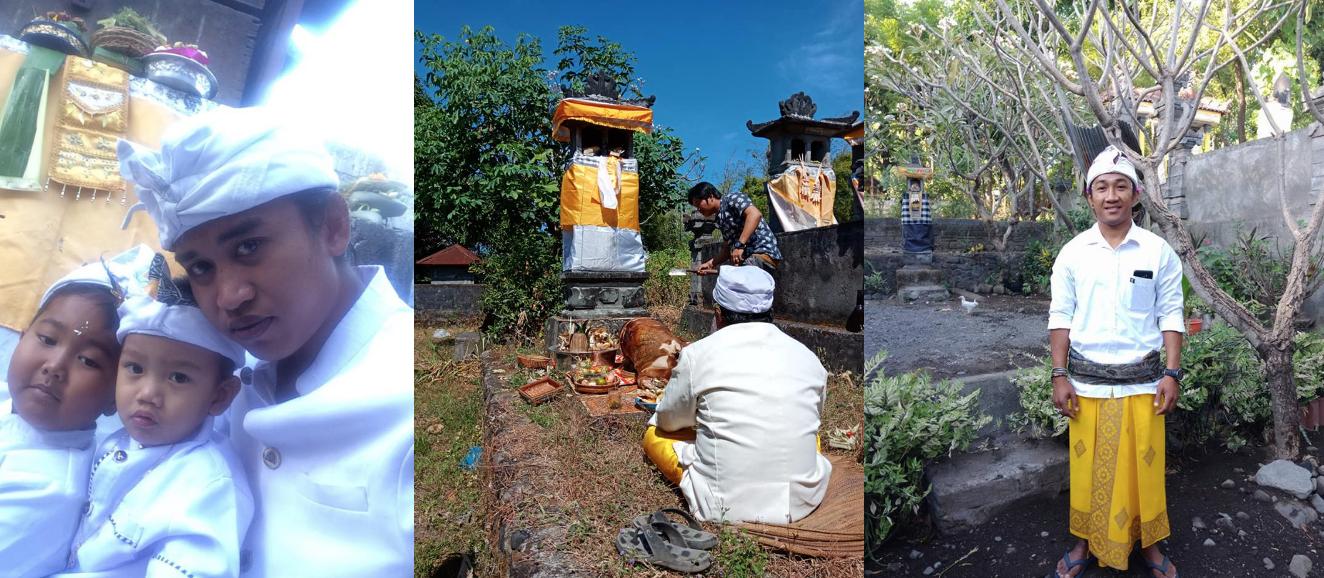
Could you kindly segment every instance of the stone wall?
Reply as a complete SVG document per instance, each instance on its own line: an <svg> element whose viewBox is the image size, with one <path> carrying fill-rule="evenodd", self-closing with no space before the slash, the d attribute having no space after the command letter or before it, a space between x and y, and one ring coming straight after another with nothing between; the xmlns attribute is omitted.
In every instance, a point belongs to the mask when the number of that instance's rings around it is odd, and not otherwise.
<svg viewBox="0 0 1324 578"><path fill-rule="evenodd" d="M421 315L477 315L481 313L481 298L486 289L486 285L464 283L450 284L419 284L413 286L416 314Z"/></svg>
<svg viewBox="0 0 1324 578"><path fill-rule="evenodd" d="M1272 139L1261 139L1197 155L1178 156L1171 164L1168 189L1163 192L1171 205L1185 217L1188 230L1197 238L1204 237L1217 246L1227 248L1235 242L1237 223L1241 224L1245 231L1276 238L1284 251L1290 250L1292 237L1284 222L1284 204L1294 220L1308 219L1324 186L1324 130L1316 123L1308 127L1285 134L1283 142L1282 172L1286 177L1281 197L1278 190L1279 159L1277 143ZM1318 292L1303 305L1303 314L1318 321L1324 320L1324 293Z"/></svg>
<svg viewBox="0 0 1324 578"><path fill-rule="evenodd" d="M945 280L950 286L975 291L979 285L996 280L999 271L998 256L992 238L981 221L972 219L933 219L935 251L933 265L943 271ZM881 272L889 294L897 291L895 271L903 266L901 245L902 231L899 218L870 218L865 221L865 257L869 265L866 274ZM1018 268L1024 252L1033 241L1046 242L1052 239L1053 224L1048 222L1022 222L1017 225L1008 241L1009 259L1013 270ZM983 249L973 253L969 250L983 244Z"/></svg>
<svg viewBox="0 0 1324 578"><path fill-rule="evenodd" d="M383 266L387 275L400 298L412 307L414 300L413 268L414 264L413 251L414 238L412 232L393 228L385 225L351 217L350 254L355 265L376 265Z"/></svg>
<svg viewBox="0 0 1324 578"><path fill-rule="evenodd" d="M791 321L842 328L855 308L858 291L863 288L864 260L863 242L865 230L862 220L837 225L775 235L784 260L774 275L776 283L773 308L774 317ZM701 291L704 309L712 309L711 294L716 282L716 275L701 277ZM701 248L701 260L705 261L715 256L722 246L719 242Z"/></svg>

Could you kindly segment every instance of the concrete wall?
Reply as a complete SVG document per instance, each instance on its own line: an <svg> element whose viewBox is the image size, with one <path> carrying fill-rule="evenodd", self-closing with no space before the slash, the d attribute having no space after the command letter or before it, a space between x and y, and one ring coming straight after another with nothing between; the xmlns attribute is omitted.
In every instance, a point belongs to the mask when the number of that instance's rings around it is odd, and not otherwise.
<svg viewBox="0 0 1324 578"><path fill-rule="evenodd" d="M1216 245L1227 248L1235 241L1235 225L1239 221L1247 232L1254 228L1258 235L1269 235L1278 239L1284 251L1290 250L1291 236L1284 221L1283 203L1294 220L1307 220L1324 186L1324 130L1315 125L1286 134L1283 144L1284 195L1280 197L1277 182L1279 171L1278 146L1273 139L1262 139L1201 154L1182 157L1172 163L1169 180L1170 188L1165 191L1171 205L1184 206L1187 227L1196 238L1204 235ZM1317 292L1303 307L1304 314L1319 321L1324 315L1324 294Z"/></svg>
<svg viewBox="0 0 1324 578"><path fill-rule="evenodd" d="M480 305L482 296L486 289L486 285L466 284L419 284L413 286L416 312L420 315L438 315L445 314L476 315L481 313Z"/></svg>
<svg viewBox="0 0 1324 578"><path fill-rule="evenodd" d="M865 230L862 220L837 225L775 235L784 260L773 275L776 282L773 309L774 318L804 323L842 328L855 308L858 292L863 288L864 262L863 242ZM702 305L707 309L713 308L711 294L716 282L716 275L701 277ZM701 260L705 261L715 256L720 249L720 242L701 248Z"/></svg>
<svg viewBox="0 0 1324 578"><path fill-rule="evenodd" d="M935 251L933 265L943 271L945 281L954 287L975 291L978 285L996 277L999 270L997 253L991 236L982 221L971 219L933 219ZM902 230L899 218L870 218L865 221L865 256L871 268L867 272L879 271L883 276L890 294L897 290L895 271L903 266L901 245ZM1034 241L1046 242L1052 239L1052 222L1022 222L1017 225L1008 241L1012 269L1018 268L1024 250ZM971 254L970 249L982 244L985 249Z"/></svg>

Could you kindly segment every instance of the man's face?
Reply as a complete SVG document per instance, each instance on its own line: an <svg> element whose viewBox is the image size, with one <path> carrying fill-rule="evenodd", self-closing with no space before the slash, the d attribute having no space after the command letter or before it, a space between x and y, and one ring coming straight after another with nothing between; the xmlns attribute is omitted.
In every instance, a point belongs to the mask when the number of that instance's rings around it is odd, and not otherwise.
<svg viewBox="0 0 1324 578"><path fill-rule="evenodd" d="M720 209L720 199L715 197L709 197L690 203L706 218L710 218Z"/></svg>
<svg viewBox="0 0 1324 578"><path fill-rule="evenodd" d="M304 345L331 315L336 298L333 289L338 282L335 257L344 253L348 238L333 234L326 224L313 230L289 195L244 211L207 222L186 232L177 242L175 258L186 272L195 297L205 316L218 331L239 344L260 360L278 361L288 357Z"/></svg>
<svg viewBox="0 0 1324 578"><path fill-rule="evenodd" d="M98 415L112 411L115 364L119 349L112 320L106 316L105 307L86 295L66 294L54 297L42 313L22 334L14 352L7 373L8 387L16 411L30 424L37 428L54 431L67 431L87 428L93 425Z"/></svg>
<svg viewBox="0 0 1324 578"><path fill-rule="evenodd" d="M1112 227L1119 226L1131 219L1131 209L1136 199L1136 195L1131 179L1125 175L1118 173L1107 173L1098 177L1091 183L1088 201L1098 221L1103 224Z"/></svg>
<svg viewBox="0 0 1324 578"><path fill-rule="evenodd" d="M120 419L133 439L147 445L160 445L177 443L194 433L208 415L218 415L228 407L238 389L238 379L232 376L221 380L222 358L219 354L191 344L158 336L134 333L126 335L119 363L115 400Z"/></svg>

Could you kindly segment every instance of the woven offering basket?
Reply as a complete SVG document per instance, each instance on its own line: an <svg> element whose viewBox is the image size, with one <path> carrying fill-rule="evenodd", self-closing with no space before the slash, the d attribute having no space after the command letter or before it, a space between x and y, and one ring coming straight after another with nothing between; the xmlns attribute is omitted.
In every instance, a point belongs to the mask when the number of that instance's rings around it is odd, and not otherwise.
<svg viewBox="0 0 1324 578"><path fill-rule="evenodd" d="M157 44L152 37L133 29L120 26L113 26L99 30L91 36L90 42L93 47L102 47L135 58L140 58L155 50Z"/></svg>
<svg viewBox="0 0 1324 578"><path fill-rule="evenodd" d="M542 378L519 388L519 392L522 397L532 405L537 405L542 403L551 399L557 394L563 391L563 385L550 378Z"/></svg>
<svg viewBox="0 0 1324 578"><path fill-rule="evenodd" d="M519 365L526 368L541 369L550 366L552 361L549 357L533 354L518 354L517 358Z"/></svg>

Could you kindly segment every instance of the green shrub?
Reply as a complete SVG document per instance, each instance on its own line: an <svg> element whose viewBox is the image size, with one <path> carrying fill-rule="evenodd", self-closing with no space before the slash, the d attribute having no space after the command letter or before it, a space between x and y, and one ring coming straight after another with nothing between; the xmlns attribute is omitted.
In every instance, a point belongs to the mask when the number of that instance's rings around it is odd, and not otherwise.
<svg viewBox="0 0 1324 578"><path fill-rule="evenodd" d="M868 362L865 375L875 375L864 391L866 458L866 540L871 551L888 539L893 529L915 515L928 491L923 481L924 467L935 458L964 450L975 439L977 431L992 420L978 410L978 391L961 396L961 382L944 380L934 384L926 372L917 372L887 377L880 368L887 355L884 350Z"/></svg>
<svg viewBox="0 0 1324 578"><path fill-rule="evenodd" d="M882 293L888 293L889 289L887 281L883 276L881 272L874 267L872 263L866 260L865 264L870 273L864 277L864 286L867 291Z"/></svg>
<svg viewBox="0 0 1324 578"><path fill-rule="evenodd" d="M1058 412L1052 402L1051 364L1051 356L1045 356L1038 365L1017 370L1013 380L1019 391L1019 401L1024 412L1008 416L1008 421L1019 433L1029 431L1033 437L1057 437L1066 434L1069 422L1068 418Z"/></svg>
<svg viewBox="0 0 1324 578"><path fill-rule="evenodd" d="M1212 323L1199 333L1188 336L1183 347L1182 366L1188 373L1182 384L1177 411L1170 414L1166 425L1169 439L1181 446L1218 440L1234 450L1245 444L1246 439L1255 437L1272 423L1272 409L1264 374L1263 364L1238 330L1224 323ZM1051 358L1046 356L1038 366L1017 371L1014 381L1020 390L1020 403L1024 411L1008 418L1020 431L1028 430L1034 435L1056 437L1065 434L1068 420L1056 412L1051 399ZM1297 348L1294 357L1299 402L1304 403L1319 397L1324 390L1324 336L1313 333L1297 333L1296 338Z"/></svg>
<svg viewBox="0 0 1324 578"><path fill-rule="evenodd" d="M645 301L648 307L663 306L682 308L688 304L690 285L689 275L681 276L669 276L668 271L673 268L690 269L691 254L687 248L672 248L650 252L646 267L649 277L644 283Z"/></svg>
<svg viewBox="0 0 1324 578"><path fill-rule="evenodd" d="M474 272L483 278L487 286L482 299L482 309L485 315L485 332L488 337L518 344L533 342L540 334L547 319L560 311L564 302L563 290L559 275L562 265L559 239L541 232L507 236L500 251L494 251L473 267Z"/></svg>

